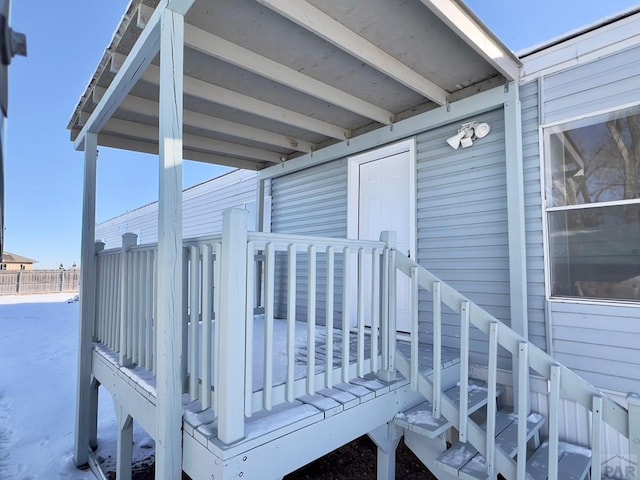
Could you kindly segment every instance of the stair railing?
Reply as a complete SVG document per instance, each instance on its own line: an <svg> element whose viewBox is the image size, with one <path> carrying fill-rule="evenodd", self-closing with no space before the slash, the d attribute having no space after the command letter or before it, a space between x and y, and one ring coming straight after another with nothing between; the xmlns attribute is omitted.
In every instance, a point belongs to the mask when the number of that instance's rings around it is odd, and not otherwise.
<svg viewBox="0 0 640 480"><path fill-rule="evenodd" d="M401 272L411 279L411 349L410 370L411 384L416 388L418 373L418 296L420 287L432 293L433 301L433 396L432 400L434 416L440 416L439 406L442 394L440 380L442 372L441 354L442 350L442 303L460 316L460 393L459 418L447 418L458 429L460 441L466 441L469 421L466 404L469 392L469 333L471 325L487 335L489 340L488 371L488 399L496 398L498 345L518 358L518 369L514 384L520 398L529 398L529 368L533 369L549 382L549 480L558 480L559 441L558 420L561 398L576 402L592 412L592 478L600 478L601 455L600 438L604 422L629 440L629 451L631 460L640 458L640 396L631 393L628 397L629 410L623 407L524 338L508 326L421 266L393 248L394 263L389 267ZM493 479L497 470L494 436L496 407L495 402L488 401L486 445L474 445L486 458L488 475ZM514 474L518 479L526 477L526 461L528 402L518 402L518 458ZM632 471L633 478L640 478L640 467Z"/></svg>

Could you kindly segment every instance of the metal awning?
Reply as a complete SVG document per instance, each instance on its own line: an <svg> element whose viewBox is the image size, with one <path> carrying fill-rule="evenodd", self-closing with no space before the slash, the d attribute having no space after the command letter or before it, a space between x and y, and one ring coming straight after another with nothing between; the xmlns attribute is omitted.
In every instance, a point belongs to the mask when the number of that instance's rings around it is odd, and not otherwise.
<svg viewBox="0 0 640 480"><path fill-rule="evenodd" d="M97 132L99 145L150 153L158 153L159 43L159 11L170 3L186 5L184 76L184 158L240 168L261 169L418 114L519 77L520 62L461 2L452 0L354 0L347 2L335 0L200 0L133 0L68 125L76 148L82 148L86 131Z"/></svg>

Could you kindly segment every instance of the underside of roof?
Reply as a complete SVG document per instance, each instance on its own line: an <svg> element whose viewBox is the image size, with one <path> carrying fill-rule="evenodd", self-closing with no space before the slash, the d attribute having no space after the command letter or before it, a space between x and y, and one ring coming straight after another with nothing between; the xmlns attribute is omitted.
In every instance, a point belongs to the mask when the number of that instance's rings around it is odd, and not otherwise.
<svg viewBox="0 0 640 480"><path fill-rule="evenodd" d="M183 158L243 168L260 169L350 138L518 78L520 62L462 3L451 0L353 0L348 2L329 0L196 0L185 15ZM77 148L81 148L85 131L98 132L98 145L151 153L158 152L159 55L154 51L154 58L126 89L127 95L109 112L97 131L91 122L100 112L95 112L126 60L154 16L154 10L165 8L166 0L158 7L158 0L133 0L68 125Z"/></svg>

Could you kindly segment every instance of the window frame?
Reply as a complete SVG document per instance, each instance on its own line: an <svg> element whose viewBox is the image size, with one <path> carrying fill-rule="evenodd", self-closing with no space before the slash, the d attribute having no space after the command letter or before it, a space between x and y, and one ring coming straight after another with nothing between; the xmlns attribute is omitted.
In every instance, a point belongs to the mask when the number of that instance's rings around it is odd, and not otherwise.
<svg viewBox="0 0 640 480"><path fill-rule="evenodd" d="M552 206L547 206L547 159L547 154L546 131L552 128L565 125L574 122L578 122L621 111L640 107L640 101L607 108L546 123L540 124L538 128L539 140L539 155L540 163L539 167L543 245L543 256L545 296L547 302L567 303L634 307L640 309L640 300L622 299L602 299L591 297L577 297L552 294L552 283L549 218L548 214L552 212L597 208L635 204L640 204L640 199L627 199L603 202L595 202L576 205Z"/></svg>

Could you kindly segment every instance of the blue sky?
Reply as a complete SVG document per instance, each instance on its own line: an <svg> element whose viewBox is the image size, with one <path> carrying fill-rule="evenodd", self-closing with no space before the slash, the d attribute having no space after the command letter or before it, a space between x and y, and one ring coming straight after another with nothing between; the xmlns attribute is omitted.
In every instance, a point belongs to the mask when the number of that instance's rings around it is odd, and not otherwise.
<svg viewBox="0 0 640 480"><path fill-rule="evenodd" d="M38 268L55 268L61 263L67 266L79 261L82 193L82 153L74 151L66 127L72 113L128 4L129 0L66 0L62 2L35 0L12 0L12 27L28 35L29 57L14 59L10 73L10 108L6 131L5 182L5 250L39 260ZM552 0L524 1L466 0L469 6L514 52L535 45L639 4L629 0ZM152 156L101 148L98 169L97 221L102 221L157 199L157 159ZM185 162L184 187L190 186L219 174L224 170L215 166Z"/></svg>

